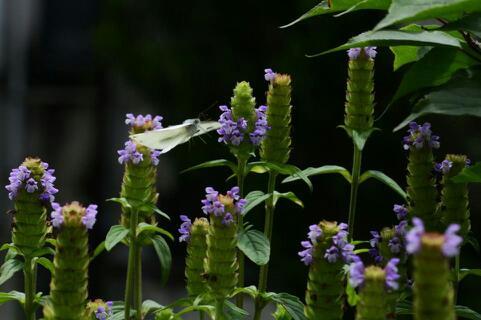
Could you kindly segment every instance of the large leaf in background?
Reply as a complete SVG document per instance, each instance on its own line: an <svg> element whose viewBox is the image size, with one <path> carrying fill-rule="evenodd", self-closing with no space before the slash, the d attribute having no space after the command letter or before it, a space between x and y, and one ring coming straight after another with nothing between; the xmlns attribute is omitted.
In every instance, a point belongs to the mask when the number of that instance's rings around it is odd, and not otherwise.
<svg viewBox="0 0 481 320"><path fill-rule="evenodd" d="M481 5L479 0L432 0L428 1L412 0L393 0L388 13L385 18L378 23L374 30L378 30L394 24L414 22L424 20L434 19L442 17L458 17L467 12L481 11Z"/></svg>
<svg viewBox="0 0 481 320"><path fill-rule="evenodd" d="M433 47L429 46L397 46L395 47L390 47L390 50L394 53L393 71L397 71L401 67L405 65L410 63L415 62L423 58Z"/></svg>
<svg viewBox="0 0 481 320"><path fill-rule="evenodd" d="M17 259L10 259L5 262L0 268L0 285L1 285L11 278L17 272L23 269L24 263L21 261Z"/></svg>
<svg viewBox="0 0 481 320"><path fill-rule="evenodd" d="M449 82L428 94L416 104L411 115L410 115L393 130L396 131L402 128L412 121L419 117L427 114L462 115L468 115L481 117L481 70L469 71L469 70L454 76Z"/></svg>
<svg viewBox="0 0 481 320"><path fill-rule="evenodd" d="M481 314L473 310L468 307L457 305L456 304L455 309L456 315L464 319L477 320L481 320Z"/></svg>
<svg viewBox="0 0 481 320"><path fill-rule="evenodd" d="M9 301L16 300L23 304L25 300L25 294L21 292L16 291L12 291L7 293L1 292L0 293L0 305L4 303Z"/></svg>
<svg viewBox="0 0 481 320"><path fill-rule="evenodd" d="M285 293L279 293L277 294L273 294L270 298L271 300L285 308L285 309L290 315L294 320L308 320L304 314L304 306L298 297Z"/></svg>
<svg viewBox="0 0 481 320"><path fill-rule="evenodd" d="M458 49L446 47L439 47L433 49L429 52L420 60L410 67L404 76L391 102L391 104L400 98L416 91L422 88L435 87L443 84L450 80L454 73L461 69L465 69L477 63L476 61L469 57Z"/></svg>
<svg viewBox="0 0 481 320"><path fill-rule="evenodd" d="M105 248L108 252L109 251L113 248L126 237L129 233L129 229L126 228L122 225L115 225L113 226L112 226L107 234L105 242Z"/></svg>
<svg viewBox="0 0 481 320"><path fill-rule="evenodd" d="M246 203L242 212L242 215L245 215L258 205L262 203L272 195L270 194L265 194L264 192L260 191L256 190L258 191L252 191L248 194L245 196Z"/></svg>
<svg viewBox="0 0 481 320"><path fill-rule="evenodd" d="M442 27L443 30L449 30L447 31L456 30L461 30L469 32L479 37L481 37L481 13L476 13L478 14L472 14L465 17L457 21L448 24Z"/></svg>
<svg viewBox="0 0 481 320"><path fill-rule="evenodd" d="M395 46L404 45L427 46L444 46L461 48L461 44L459 40L452 36L442 31L428 31L412 32L393 30L381 30L379 31L369 31L356 36L352 38L346 43L333 49L311 56L309 57L313 57L333 52L350 49L350 48L370 46Z"/></svg>
<svg viewBox="0 0 481 320"><path fill-rule="evenodd" d="M252 261L258 265L265 265L269 261L270 253L270 246L269 241L263 233L259 231L255 230L241 230L238 235L238 240L237 245L240 250Z"/></svg>
<svg viewBox="0 0 481 320"><path fill-rule="evenodd" d="M362 183L371 178L373 178L381 182L392 189L393 190L400 195L403 199L407 199L407 195L403 189L391 178L382 172L380 171L372 170L368 170L361 175L360 179L360 183Z"/></svg>
<svg viewBox="0 0 481 320"><path fill-rule="evenodd" d="M386 10L390 7L391 0L336 0L332 1L332 5L330 7L328 1L324 0L298 18L292 22L288 24L281 27L282 28L289 27L299 22L316 16L330 13L334 13L344 11L355 11L365 9L369 9Z"/></svg>
<svg viewBox="0 0 481 320"><path fill-rule="evenodd" d="M469 167L464 168L458 175L451 179L455 182L462 183L481 183L481 162L479 162L474 165Z"/></svg>
<svg viewBox="0 0 481 320"><path fill-rule="evenodd" d="M459 275L459 281L460 281L464 278L469 275L473 275L476 276L481 277L481 269L461 269Z"/></svg>
<svg viewBox="0 0 481 320"><path fill-rule="evenodd" d="M161 267L161 283L162 285L166 283L170 274L172 259L170 248L162 236L158 235L152 238L152 243L159 259Z"/></svg>
<svg viewBox="0 0 481 320"><path fill-rule="evenodd" d="M303 172L307 177L317 175L326 174L330 174L334 173L342 175L346 180L350 183L352 179L349 171L346 169L340 166L334 165L326 165L319 167L315 168L313 167L309 167L303 170ZM282 181L282 183L285 183L300 180L300 178L296 176L289 176Z"/></svg>

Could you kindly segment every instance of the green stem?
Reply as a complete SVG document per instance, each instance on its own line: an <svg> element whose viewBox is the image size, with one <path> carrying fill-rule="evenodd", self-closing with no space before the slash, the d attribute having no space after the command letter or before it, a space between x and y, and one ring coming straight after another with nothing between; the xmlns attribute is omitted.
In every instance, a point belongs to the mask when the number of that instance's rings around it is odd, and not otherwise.
<svg viewBox="0 0 481 320"><path fill-rule="evenodd" d="M136 250L135 255L136 253L135 266L135 275L133 283L134 283L134 307L136 310L136 320L141 320L142 318L142 261L142 249L140 245L136 243Z"/></svg>
<svg viewBox="0 0 481 320"><path fill-rule="evenodd" d="M354 234L354 229L355 217L357 202L357 196L359 185L359 179L361 171L361 167L362 151L358 149L356 145L353 140L354 149L353 150L353 165L351 175L352 176L351 187L350 199L348 220L349 232L348 237L350 242L353 238Z"/></svg>
<svg viewBox="0 0 481 320"><path fill-rule="evenodd" d="M36 269L31 258L26 258L24 268L24 275L25 297L25 307L24 307L26 315L26 320L35 320L36 317L35 314L34 298L35 298L35 278Z"/></svg>
<svg viewBox="0 0 481 320"><path fill-rule="evenodd" d="M199 320L204 320L205 316L204 318L204 312L203 311L199 311Z"/></svg>
<svg viewBox="0 0 481 320"><path fill-rule="evenodd" d="M222 300L217 300L215 304L215 320L224 320L224 301Z"/></svg>
<svg viewBox="0 0 481 320"><path fill-rule="evenodd" d="M246 165L247 161L242 159L238 158L237 181L237 185L239 188L239 193L241 197L244 197L244 189L245 173ZM242 251L238 250L237 258L239 265L238 283L237 287L244 287L245 277L245 257ZM243 217L240 213L237 217L237 223L239 230L243 230ZM237 307L242 308L243 306L243 296L239 294L236 298L236 303Z"/></svg>
<svg viewBox="0 0 481 320"><path fill-rule="evenodd" d="M455 258L455 271L454 290L454 299L453 297L454 305L458 304L457 303L458 292L460 277L460 254L458 254Z"/></svg>
<svg viewBox="0 0 481 320"><path fill-rule="evenodd" d="M131 212L130 223L130 232L129 253L127 273L125 294L124 317L125 320L131 319L130 316L131 305L133 297L134 283L135 270L136 258L136 247L137 249L136 240L136 229L138 222L138 212L135 210Z"/></svg>
<svg viewBox="0 0 481 320"><path fill-rule="evenodd" d="M270 244L272 238L275 206L274 203L274 194L276 183L277 173L270 171L269 176L267 189L267 193L271 195L266 201L265 212L265 216L264 233ZM268 263L260 267L258 288L259 292L265 292L267 288L269 265L269 261ZM256 299L255 310L255 319L260 319L261 314L265 304L258 299Z"/></svg>

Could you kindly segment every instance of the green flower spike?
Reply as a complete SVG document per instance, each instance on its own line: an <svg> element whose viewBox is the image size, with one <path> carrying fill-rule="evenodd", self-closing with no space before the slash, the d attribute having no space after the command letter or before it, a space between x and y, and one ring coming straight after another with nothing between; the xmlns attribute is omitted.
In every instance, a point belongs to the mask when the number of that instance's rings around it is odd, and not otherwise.
<svg viewBox="0 0 481 320"><path fill-rule="evenodd" d="M260 154L263 161L285 164L289 158L291 147L291 139L290 135L291 131L291 93L292 89L291 84L291 79L289 75L276 73L269 86L269 90L267 96L267 122L270 128L267 132L264 140L262 141Z"/></svg>
<svg viewBox="0 0 481 320"><path fill-rule="evenodd" d="M204 261L206 257L207 249L207 244L206 240L209 227L209 221L205 218L197 218L192 225L190 231L190 238L187 245L187 251L185 275L187 284L186 285L187 291L190 297L195 297L206 292L206 284L204 276Z"/></svg>
<svg viewBox="0 0 481 320"><path fill-rule="evenodd" d="M62 207L55 203L51 204L55 211L52 214L52 224L59 229L54 260L54 269L50 286L50 298L49 302L44 309L44 318L47 320L84 320L89 319L89 310L87 307L88 285L88 268L90 258L88 252L88 234L87 230L92 228L95 222L97 211L97 205L91 205L86 208L82 207L78 202L73 202Z"/></svg>
<svg viewBox="0 0 481 320"><path fill-rule="evenodd" d="M348 66L348 77L345 110L345 116L344 121L346 128L360 132L369 130L373 127L374 99L374 80L374 59L376 52L372 46L365 48L354 48L349 50L348 55L350 59Z"/></svg>
<svg viewBox="0 0 481 320"><path fill-rule="evenodd" d="M386 276L385 272L382 268L375 266L370 266L365 269L364 276L365 277L364 282L359 294L359 300L356 311L356 320L381 320L388 319L386 316L387 312L385 283L386 281Z"/></svg>
<svg viewBox="0 0 481 320"><path fill-rule="evenodd" d="M414 217L418 217L423 220L428 231L439 230L439 217L435 214L437 205L438 194L434 172L434 159L432 150L439 148L439 137L432 134L430 123L424 123L422 126L412 121L409 125L408 135L403 138L404 150L409 150L407 183L408 207L408 214L410 218Z"/></svg>
<svg viewBox="0 0 481 320"><path fill-rule="evenodd" d="M443 173L442 183L443 187L441 194L441 206L440 208L441 220L444 226L447 226L453 223L456 223L460 225L461 229L459 233L463 238L467 235L471 228L469 205L468 188L467 183L455 183L451 178L459 174L466 166L469 161L465 155L457 155L449 154L444 161L437 165L437 170Z"/></svg>
<svg viewBox="0 0 481 320"><path fill-rule="evenodd" d="M306 316L309 320L337 320L342 319L343 315L344 275L343 270L344 262L340 257L336 259L328 260L327 255L328 250L333 247L333 238L343 232L340 227L336 222L321 221L318 225L311 226L309 236L311 242L307 241L302 243L307 250L299 253L305 263L310 264L307 287L305 298L306 304L304 312ZM315 237L315 243L311 241Z"/></svg>

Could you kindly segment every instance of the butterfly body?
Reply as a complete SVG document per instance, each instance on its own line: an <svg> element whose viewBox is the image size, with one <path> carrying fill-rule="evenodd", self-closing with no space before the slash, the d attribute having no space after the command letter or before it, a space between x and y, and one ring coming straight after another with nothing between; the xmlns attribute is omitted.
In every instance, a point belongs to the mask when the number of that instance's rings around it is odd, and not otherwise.
<svg viewBox="0 0 481 320"><path fill-rule="evenodd" d="M221 125L217 122L213 121L202 121L199 119L187 119L182 124L170 126L165 128L132 135L129 137L135 142L141 144L150 148L160 150L162 155L175 147L188 141L193 137L204 134L210 131L218 129Z"/></svg>

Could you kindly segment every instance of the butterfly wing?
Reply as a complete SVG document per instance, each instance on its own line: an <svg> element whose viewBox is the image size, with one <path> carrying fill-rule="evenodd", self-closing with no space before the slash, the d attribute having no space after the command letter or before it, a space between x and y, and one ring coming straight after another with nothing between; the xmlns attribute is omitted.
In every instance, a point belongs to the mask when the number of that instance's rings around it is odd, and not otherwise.
<svg viewBox="0 0 481 320"><path fill-rule="evenodd" d="M209 132L215 130L219 129L221 126L219 122L215 121L202 121L204 122L200 122L197 126L197 132L192 136L196 136L204 134Z"/></svg>
<svg viewBox="0 0 481 320"><path fill-rule="evenodd" d="M192 123L183 123L183 124L171 126L162 129L150 131L144 133L131 135L130 138L134 140L137 143L141 144L150 148L160 150L162 154L168 152L176 146L183 143L187 142L192 136L195 128Z"/></svg>

